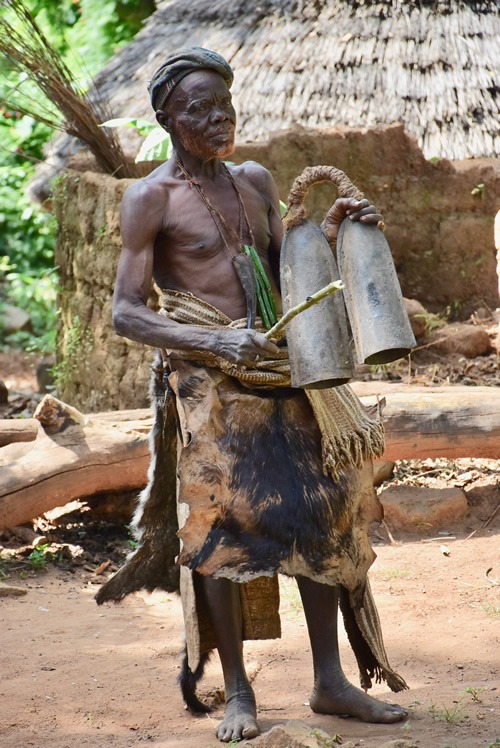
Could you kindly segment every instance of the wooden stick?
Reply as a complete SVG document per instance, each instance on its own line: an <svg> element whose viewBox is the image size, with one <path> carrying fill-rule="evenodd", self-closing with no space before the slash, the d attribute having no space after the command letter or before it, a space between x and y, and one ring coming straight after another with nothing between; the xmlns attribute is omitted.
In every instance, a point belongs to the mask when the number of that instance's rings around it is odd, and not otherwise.
<svg viewBox="0 0 500 748"><path fill-rule="evenodd" d="M294 317L326 298L337 291L342 290L345 286L341 280L337 280L332 282L318 291L306 298L306 300L289 309L273 327L265 333L265 337L269 339L276 336Z"/></svg>

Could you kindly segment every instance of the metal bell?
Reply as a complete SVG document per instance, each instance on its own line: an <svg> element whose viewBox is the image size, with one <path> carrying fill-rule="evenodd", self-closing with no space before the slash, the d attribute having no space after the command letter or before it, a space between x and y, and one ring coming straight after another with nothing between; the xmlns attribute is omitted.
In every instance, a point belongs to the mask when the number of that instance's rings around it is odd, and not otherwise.
<svg viewBox="0 0 500 748"><path fill-rule="evenodd" d="M345 219L340 226L337 242L337 258L342 280L345 285L344 296L359 363L373 365L389 363L406 356L416 344L404 303L391 252L383 232L376 227Z"/></svg>
<svg viewBox="0 0 500 748"><path fill-rule="evenodd" d="M350 351L346 312L341 292L337 292L292 319L287 326L287 339L291 371L292 387L318 389L344 384L353 376L353 365ZM281 250L281 289L284 313L333 281L339 280L339 273L333 253L322 231L311 221L306 220L285 232Z"/></svg>

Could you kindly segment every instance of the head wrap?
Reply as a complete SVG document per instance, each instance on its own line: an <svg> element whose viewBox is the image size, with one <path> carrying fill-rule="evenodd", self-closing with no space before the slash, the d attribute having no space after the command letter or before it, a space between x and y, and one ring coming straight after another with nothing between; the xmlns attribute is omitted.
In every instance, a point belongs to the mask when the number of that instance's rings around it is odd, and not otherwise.
<svg viewBox="0 0 500 748"><path fill-rule="evenodd" d="M177 84L190 73L200 69L210 69L215 71L223 77L228 87L231 87L233 80L233 71L224 58L217 53L201 47L186 47L171 54L155 72L148 86L152 106L155 111L163 108L169 96Z"/></svg>

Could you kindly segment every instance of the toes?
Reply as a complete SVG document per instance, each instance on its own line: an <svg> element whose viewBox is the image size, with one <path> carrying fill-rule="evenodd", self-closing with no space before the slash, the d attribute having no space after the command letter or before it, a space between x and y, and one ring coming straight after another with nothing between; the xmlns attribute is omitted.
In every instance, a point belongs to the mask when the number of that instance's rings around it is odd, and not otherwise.
<svg viewBox="0 0 500 748"><path fill-rule="evenodd" d="M408 716L408 711L404 708L396 704L388 704L388 708L387 713L389 716L391 722L395 722L400 721L404 719Z"/></svg>
<svg viewBox="0 0 500 748"><path fill-rule="evenodd" d="M232 740L250 739L256 737L260 732L258 727L254 722L248 724L241 729L238 727L234 729L233 727L220 724L216 730L216 737L222 742L228 743Z"/></svg>
<svg viewBox="0 0 500 748"><path fill-rule="evenodd" d="M408 710L400 705L398 704L388 704L389 707L395 712L396 712L400 713L404 715L408 715Z"/></svg>
<svg viewBox="0 0 500 748"><path fill-rule="evenodd" d="M259 733L259 729L257 725L255 724L250 724L242 730L242 737L248 739L256 737Z"/></svg>
<svg viewBox="0 0 500 748"><path fill-rule="evenodd" d="M221 724L216 731L216 737L222 742L229 742L232 738L232 730L228 728Z"/></svg>

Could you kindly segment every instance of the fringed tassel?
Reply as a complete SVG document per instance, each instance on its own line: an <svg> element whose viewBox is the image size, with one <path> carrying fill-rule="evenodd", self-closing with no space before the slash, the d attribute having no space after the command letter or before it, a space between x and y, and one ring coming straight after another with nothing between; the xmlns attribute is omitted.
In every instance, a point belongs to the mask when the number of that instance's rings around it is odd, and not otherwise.
<svg viewBox="0 0 500 748"><path fill-rule="evenodd" d="M362 605L353 604L349 592L344 588L340 587L340 605L348 638L357 660L360 676L361 687L365 690L371 689L373 678L377 684L384 680L392 691L397 692L408 689L406 682L389 664L383 641L380 622L371 591L368 579L367 578Z"/></svg>
<svg viewBox="0 0 500 748"><path fill-rule="evenodd" d="M349 467L360 468L364 461L380 457L383 453L385 448L383 423L379 418L373 418L367 413L359 399L348 386L344 385L333 389L319 390L305 390L322 435L322 454L324 471L329 473L335 481L342 471Z"/></svg>

